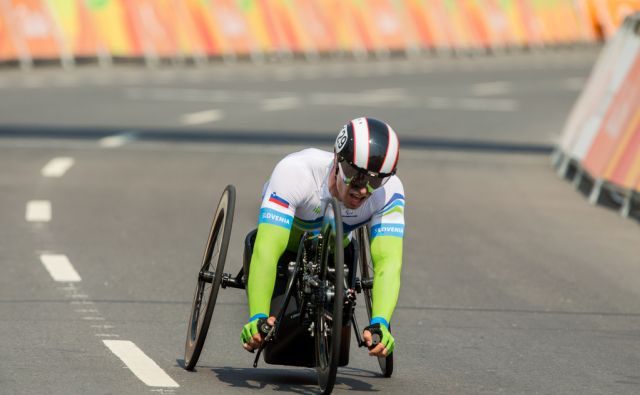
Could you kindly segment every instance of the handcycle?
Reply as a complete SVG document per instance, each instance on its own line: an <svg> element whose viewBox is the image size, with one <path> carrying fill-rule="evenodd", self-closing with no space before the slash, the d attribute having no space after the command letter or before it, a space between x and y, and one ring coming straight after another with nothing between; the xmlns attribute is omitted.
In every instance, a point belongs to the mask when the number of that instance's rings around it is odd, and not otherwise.
<svg viewBox="0 0 640 395"><path fill-rule="evenodd" d="M363 293L369 321L372 313L373 272L367 227L361 227L356 230L347 249L343 247L344 239L340 208L337 200L333 198L326 202L321 230L317 232L306 232L302 235L297 253L283 255L278 264L278 272L271 307L271 313L277 318L272 327L262 318L258 326L264 340L256 354L253 366L257 366L262 351L266 364L313 367L317 372L319 386L323 394L329 394L334 387L338 366L347 366L349 358L350 336L352 326L359 347L367 346L360 333L355 311L357 293ZM246 289L248 270L256 231L249 232L245 240L243 266L235 276L224 272L226 257L233 221L236 191L232 184L225 188L214 215L197 278L197 283L189 317L184 360L184 368L190 371L195 368L206 339L220 287ZM377 358L382 374L389 378L393 371L393 354ZM374 334L374 345L381 340ZM360 272L360 277L355 276L358 267ZM345 265L345 252L348 256Z"/></svg>

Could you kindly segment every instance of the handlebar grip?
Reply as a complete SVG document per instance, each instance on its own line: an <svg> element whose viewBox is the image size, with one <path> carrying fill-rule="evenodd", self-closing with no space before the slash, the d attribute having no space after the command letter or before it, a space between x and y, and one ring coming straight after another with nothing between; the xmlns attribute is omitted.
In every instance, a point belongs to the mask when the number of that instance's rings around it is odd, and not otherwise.
<svg viewBox="0 0 640 395"><path fill-rule="evenodd" d="M374 333L372 336L372 343L370 347L368 348L372 349L378 345L381 341L381 337L378 333Z"/></svg>
<svg viewBox="0 0 640 395"><path fill-rule="evenodd" d="M258 330L263 337L266 337L272 329L273 327L268 323L266 318L260 318L257 325L258 329Z"/></svg>

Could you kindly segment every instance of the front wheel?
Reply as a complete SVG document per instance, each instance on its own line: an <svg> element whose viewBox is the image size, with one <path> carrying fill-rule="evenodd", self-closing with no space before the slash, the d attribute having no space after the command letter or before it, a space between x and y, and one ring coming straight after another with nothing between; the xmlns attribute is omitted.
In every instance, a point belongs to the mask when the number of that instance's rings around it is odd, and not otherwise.
<svg viewBox="0 0 640 395"><path fill-rule="evenodd" d="M342 327L344 292L344 263L343 234L341 214L337 200L333 198L327 205L324 215L323 226L321 232L321 244L317 250L320 258L320 271L319 275L320 283L317 294L318 298L314 329L316 361L316 368L318 375L318 383L323 394L329 394L334 387L340 355L342 332Z"/></svg>
<svg viewBox="0 0 640 395"><path fill-rule="evenodd" d="M185 349L184 361L186 370L194 370L205 341L215 305L219 288L221 283L232 226L235 204L235 189L234 185L228 185L222 195L214 215L198 276L188 324L188 328Z"/></svg>

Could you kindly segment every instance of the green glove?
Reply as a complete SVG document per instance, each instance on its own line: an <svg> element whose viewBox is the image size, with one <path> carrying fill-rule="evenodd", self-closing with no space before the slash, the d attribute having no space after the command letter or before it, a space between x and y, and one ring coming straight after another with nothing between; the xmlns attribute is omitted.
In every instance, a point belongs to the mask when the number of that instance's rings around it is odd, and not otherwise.
<svg viewBox="0 0 640 395"><path fill-rule="evenodd" d="M258 332L258 323L261 318L267 318L266 314L257 314L251 317L249 322L243 326L243 329L240 336L242 344L248 343L251 338Z"/></svg>
<svg viewBox="0 0 640 395"><path fill-rule="evenodd" d="M373 339L373 343L370 349L374 348L378 342L383 344L387 350L387 355L389 355L393 352L395 345L395 341L389 330L386 325L382 324L379 322L368 326L363 330L368 331L372 334ZM376 340L376 334L379 337Z"/></svg>

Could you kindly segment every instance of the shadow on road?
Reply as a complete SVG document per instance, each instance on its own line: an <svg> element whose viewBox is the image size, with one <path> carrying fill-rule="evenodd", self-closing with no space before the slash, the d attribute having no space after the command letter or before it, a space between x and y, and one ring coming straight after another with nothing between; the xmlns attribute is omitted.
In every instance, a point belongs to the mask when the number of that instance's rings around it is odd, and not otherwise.
<svg viewBox="0 0 640 395"><path fill-rule="evenodd" d="M200 131L173 129L134 129L125 127L57 126L22 125L0 125L0 138L43 139L54 139L97 140L107 137L126 133L131 140L153 142L190 143L221 143L279 145L285 144L294 145L315 145L332 146L335 133L286 132L265 130L261 131L249 130L218 130ZM551 154L553 147L549 144L522 143L482 140L453 139L438 137L424 137L406 136L400 140L404 148L419 149L461 151L501 153L515 153L541 155Z"/></svg>
<svg viewBox="0 0 640 395"><path fill-rule="evenodd" d="M249 368L198 366L195 371L202 371L209 370L216 374L218 380L229 385L230 387L256 390L266 388L270 390L289 392L300 394L318 394L317 378L315 370L306 368L289 367L271 368ZM350 390L378 392L373 385L361 379L369 380L383 377L372 372L356 368L344 367L337 370L336 386ZM178 366L184 367L184 360L178 359Z"/></svg>

